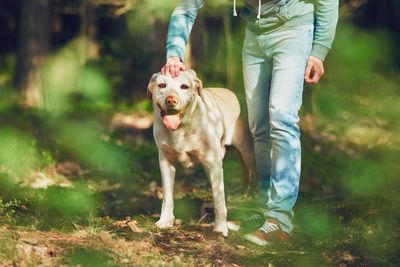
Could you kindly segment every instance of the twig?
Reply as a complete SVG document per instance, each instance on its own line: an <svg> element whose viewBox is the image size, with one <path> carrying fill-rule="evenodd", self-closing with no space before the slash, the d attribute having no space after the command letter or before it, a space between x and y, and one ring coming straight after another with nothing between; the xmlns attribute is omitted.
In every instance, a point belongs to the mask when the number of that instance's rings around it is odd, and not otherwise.
<svg viewBox="0 0 400 267"><path fill-rule="evenodd" d="M209 213L205 213L199 220L197 223L198 224L199 224L205 219L208 214Z"/></svg>
<svg viewBox="0 0 400 267"><path fill-rule="evenodd" d="M298 254L303 255L308 254L308 252L302 251L298 251L292 250L294 251L284 251L280 252L276 251L266 251L266 253L274 255L285 254Z"/></svg>

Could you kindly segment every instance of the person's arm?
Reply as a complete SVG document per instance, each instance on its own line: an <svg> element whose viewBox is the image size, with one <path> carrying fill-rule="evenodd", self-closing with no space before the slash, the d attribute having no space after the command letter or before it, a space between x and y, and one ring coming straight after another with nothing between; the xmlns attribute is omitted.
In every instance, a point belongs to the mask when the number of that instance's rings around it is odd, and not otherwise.
<svg viewBox="0 0 400 267"><path fill-rule="evenodd" d="M178 76L180 71L183 71L187 69L183 62L184 58L184 54L185 48L188 42L192 27L196 18L197 14L199 10L204 4L205 0L182 0L175 9L172 14L169 22L167 38L166 45L166 56L167 60L166 65L162 67L161 72L163 74L169 75L173 77Z"/></svg>
<svg viewBox="0 0 400 267"><path fill-rule="evenodd" d="M324 61L326 56L331 48L335 35L336 27L338 19L338 0L318 0L315 8L315 25L313 45L311 55L316 57Z"/></svg>
<svg viewBox="0 0 400 267"><path fill-rule="evenodd" d="M306 70L305 75L305 81L309 83L313 84L317 83L324 72L323 63L327 55L331 48L334 39L338 17L338 8L339 0L317 0L315 8L315 25L313 45L311 53L308 61Z"/></svg>

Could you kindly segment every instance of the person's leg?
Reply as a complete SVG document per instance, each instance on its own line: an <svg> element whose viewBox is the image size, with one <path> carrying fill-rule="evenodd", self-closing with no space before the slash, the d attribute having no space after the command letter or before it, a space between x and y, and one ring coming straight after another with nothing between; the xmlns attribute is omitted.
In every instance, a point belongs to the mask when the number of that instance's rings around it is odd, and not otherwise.
<svg viewBox="0 0 400 267"><path fill-rule="evenodd" d="M301 106L305 67L311 50L313 29L312 25L301 26L286 28L272 33L265 36L265 42L268 46L268 52L272 54L273 62L272 75L269 100L269 118L270 136L272 141L271 152L272 159L271 166L270 187L268 191L267 210L264 215L279 222L281 229L285 232L291 232L293 228L292 220L293 214L293 207L297 199L299 186L301 158L300 133L298 125L298 112ZM270 154L269 150L263 153Z"/></svg>
<svg viewBox="0 0 400 267"><path fill-rule="evenodd" d="M244 42L242 56L244 81L248 114L249 126L254 143L256 164L258 177L260 198L259 202L265 204L268 200L268 190L270 187L271 165L271 146L272 144L270 136L269 120L270 120L268 109L272 68L272 59L267 57L265 53L265 49L260 42L262 40L262 36L246 29L246 36Z"/></svg>

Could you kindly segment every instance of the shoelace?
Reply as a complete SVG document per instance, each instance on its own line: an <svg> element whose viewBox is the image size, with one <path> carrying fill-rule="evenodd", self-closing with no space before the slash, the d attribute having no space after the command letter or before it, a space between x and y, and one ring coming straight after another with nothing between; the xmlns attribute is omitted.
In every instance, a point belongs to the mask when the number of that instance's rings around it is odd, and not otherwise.
<svg viewBox="0 0 400 267"><path fill-rule="evenodd" d="M247 218L245 218L245 221L250 221L254 220L261 219L264 217L259 214L255 214Z"/></svg>
<svg viewBox="0 0 400 267"><path fill-rule="evenodd" d="M269 222L265 222L261 228L258 230L264 231L262 232L268 233L272 232L277 231L279 230L279 226L277 224Z"/></svg>

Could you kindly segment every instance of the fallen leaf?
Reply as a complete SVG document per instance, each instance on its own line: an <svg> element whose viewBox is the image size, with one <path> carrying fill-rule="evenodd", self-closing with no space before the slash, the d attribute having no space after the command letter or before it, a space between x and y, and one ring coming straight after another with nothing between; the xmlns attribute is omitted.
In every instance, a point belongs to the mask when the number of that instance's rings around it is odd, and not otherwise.
<svg viewBox="0 0 400 267"><path fill-rule="evenodd" d="M142 230L137 224L137 222L136 220L132 220L130 219L132 218L128 217L124 220L117 221L113 224L117 227L120 228L128 228L133 232L137 233L141 233L143 232L143 228Z"/></svg>
<svg viewBox="0 0 400 267"><path fill-rule="evenodd" d="M132 231L132 232L141 233L143 232L143 228L142 230L141 228L137 226L137 221L134 220L127 223L127 224Z"/></svg>

